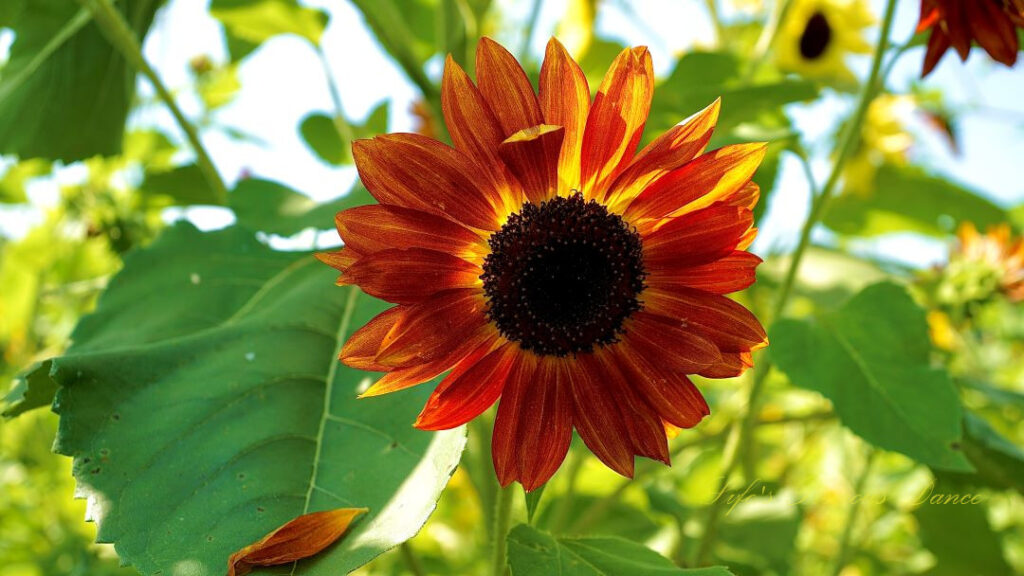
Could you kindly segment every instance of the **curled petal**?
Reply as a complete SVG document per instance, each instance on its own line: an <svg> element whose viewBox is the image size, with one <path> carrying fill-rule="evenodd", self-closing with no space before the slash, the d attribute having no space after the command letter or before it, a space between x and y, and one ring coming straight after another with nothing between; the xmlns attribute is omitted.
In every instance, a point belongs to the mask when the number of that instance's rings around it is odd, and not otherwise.
<svg viewBox="0 0 1024 576"><path fill-rule="evenodd" d="M635 349L630 342L626 341L614 348L615 360L631 386L635 387L644 400L657 411L661 418L671 425L682 428L691 428L710 413L709 407L701 394L686 375L671 370L663 363L659 361L660 356L651 357Z"/></svg>
<svg viewBox="0 0 1024 576"><path fill-rule="evenodd" d="M728 294L742 290L753 284L756 279L756 267L763 261L760 257L748 252L737 250L724 257L709 263L689 267L667 268L651 273L651 283L663 288L686 287L717 294Z"/></svg>
<svg viewBox="0 0 1024 576"><path fill-rule="evenodd" d="M493 345L496 338L495 334L477 330L464 340L443 351L437 358L421 363L414 363L407 367L394 368L378 380L364 392L360 394L360 398L376 396L402 390L426 382L451 369L461 362L470 364L479 361Z"/></svg>
<svg viewBox="0 0 1024 576"><path fill-rule="evenodd" d="M625 336L634 350L648 358L659 358L669 369L686 374L696 373L721 359L721 354L715 344L698 332L687 328L685 323L662 316L658 316L642 311L634 314L626 323Z"/></svg>
<svg viewBox="0 0 1024 576"><path fill-rule="evenodd" d="M402 306L396 306L384 311L373 318L365 325L352 334L343 346L339 359L347 365L361 370L378 371L386 371L390 369L386 366L376 363L375 359L381 348L382 341L400 319L405 311Z"/></svg>
<svg viewBox="0 0 1024 576"><path fill-rule="evenodd" d="M504 141L498 149L503 160L520 182L527 198L534 203L539 203L552 197L557 193L559 152L563 141L564 131L563 127L543 124L517 132Z"/></svg>
<svg viewBox="0 0 1024 576"><path fill-rule="evenodd" d="M628 429L618 408L615 396L607 392L612 387L624 387L625 383L613 380L622 376L617 373L609 374L597 361L591 353L576 356L577 368L569 373L575 412L574 424L585 444L599 459L613 470L626 477L632 477L634 470L634 455Z"/></svg>

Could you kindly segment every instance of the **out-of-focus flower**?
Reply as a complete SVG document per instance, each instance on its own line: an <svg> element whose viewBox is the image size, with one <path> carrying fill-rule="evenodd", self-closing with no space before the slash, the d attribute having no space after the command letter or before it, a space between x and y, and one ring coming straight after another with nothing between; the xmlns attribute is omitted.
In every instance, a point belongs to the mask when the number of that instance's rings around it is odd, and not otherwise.
<svg viewBox="0 0 1024 576"><path fill-rule="evenodd" d="M931 340L936 347L943 350L949 351L955 348L957 339L956 332L948 315L944 312L932 309L928 311L926 316Z"/></svg>
<svg viewBox="0 0 1024 576"><path fill-rule="evenodd" d="M1024 0L922 0L920 18L917 28L918 33L931 30L921 76L927 76L935 67L949 48L953 46L963 62L967 60L971 49L972 41L976 41L993 59L1008 66L1013 66L1016 61L1019 44L1016 27L1024 27Z"/></svg>
<svg viewBox="0 0 1024 576"><path fill-rule="evenodd" d="M908 95L882 94L875 98L870 106L863 122L860 144L856 152L848 161L843 171L844 179L844 189L853 193L868 194L874 189L874 181L877 170L884 164L902 165L906 163L907 153L914 141L913 137L906 129L906 121L915 111L917 107L914 98Z"/></svg>
<svg viewBox="0 0 1024 576"><path fill-rule="evenodd" d="M974 300L984 300L996 293L1001 293L1014 302L1024 301L1024 237L1013 238L1010 226L1006 223L990 227L985 234L981 234L972 223L964 222L957 231L958 243L951 256L939 294L940 299L947 302L964 302Z"/></svg>
<svg viewBox="0 0 1024 576"><path fill-rule="evenodd" d="M779 68L811 78L851 83L857 80L845 63L845 58L850 54L865 54L871 52L871 46L863 39L863 30L875 21L865 0L793 0L776 40L776 57Z"/></svg>
<svg viewBox="0 0 1024 576"><path fill-rule="evenodd" d="M427 103L422 100L417 100L411 106L410 111L415 120L414 132L429 138L437 139L439 136L433 113Z"/></svg>
<svg viewBox="0 0 1024 576"><path fill-rule="evenodd" d="M705 154L719 111L718 101L635 153L650 107L654 83L651 58L645 47L625 49L616 58L593 99L582 70L557 40L550 41L541 70L538 96L514 56L486 37L477 45L477 86L451 57L447 60L442 85L443 111L455 148L416 134L392 134L354 143L354 157L364 185L380 203L339 212L336 224L346 247L320 258L342 272L339 280L396 305L360 328L345 345L340 358L358 369L386 372L364 395L384 394L419 384L451 370L431 396L414 425L429 430L452 428L472 420L499 400L491 450L500 484L518 481L529 491L545 483L563 462L575 427L588 447L613 470L631 477L636 454L669 463L667 437L674 429L694 427L710 410L688 374L717 378L739 375L752 365L751 352L768 344L763 327L749 311L724 295L750 286L759 258L745 251L756 234L751 210L760 193L751 178L765 154L765 144L732 145Z"/></svg>

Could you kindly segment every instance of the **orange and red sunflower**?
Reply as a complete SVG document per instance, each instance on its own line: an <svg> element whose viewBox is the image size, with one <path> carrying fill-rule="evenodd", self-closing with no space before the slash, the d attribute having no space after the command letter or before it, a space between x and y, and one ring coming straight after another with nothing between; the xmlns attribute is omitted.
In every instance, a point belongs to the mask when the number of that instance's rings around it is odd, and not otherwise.
<svg viewBox="0 0 1024 576"><path fill-rule="evenodd" d="M921 77L928 76L951 46L956 50L962 61L967 61L973 40L977 42L993 59L1008 66L1013 66L1016 61L1019 44L1016 27L1024 27L1024 0L922 0L920 19L917 28L918 34L931 29Z"/></svg>
<svg viewBox="0 0 1024 576"><path fill-rule="evenodd" d="M719 112L718 101L636 152L650 107L654 81L650 56L645 47L626 49L616 58L593 99L583 72L557 40L549 41L536 92L512 54L485 37L477 51L477 84L450 58L446 61L442 90L443 113L454 147L417 134L391 134L354 142L353 153L362 181L379 203L345 210L335 218L345 248L320 257L342 272L338 283L356 285L369 294L395 304L352 335L343 348L340 360L359 369L386 372L363 396L388 393L422 383L450 370L431 396L414 425L426 430L450 429L472 420L499 400L492 442L493 462L501 485L517 480L529 491L545 483L565 459L574 427L588 447L613 470L631 477L636 454L669 463L667 432L696 425L710 410L688 375L732 378L751 366L751 352L767 344L764 328L746 308L724 296L752 285L760 258L745 251L756 234L751 210L760 194L751 178L765 154L765 144L732 145L704 154Z"/></svg>

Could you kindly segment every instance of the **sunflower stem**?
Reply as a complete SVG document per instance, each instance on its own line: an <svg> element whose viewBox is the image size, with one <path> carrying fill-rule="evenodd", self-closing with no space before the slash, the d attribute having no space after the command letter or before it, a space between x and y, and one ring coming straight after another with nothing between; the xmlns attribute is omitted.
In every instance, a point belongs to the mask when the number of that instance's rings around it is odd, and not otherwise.
<svg viewBox="0 0 1024 576"><path fill-rule="evenodd" d="M839 576L847 563L850 556L853 530L863 499L863 493L866 483L871 472L876 452L869 446L863 469L855 482L853 494L850 502L844 527L840 540L840 547L836 557L836 563L832 572L833 576Z"/></svg>
<svg viewBox="0 0 1024 576"><path fill-rule="evenodd" d="M323 70L328 89L334 109L333 119L336 129L341 136L343 141L352 142L354 135L352 127L345 115L338 84L336 78L331 69L325 53L321 46L317 46L316 51L319 61Z"/></svg>
<svg viewBox="0 0 1024 576"><path fill-rule="evenodd" d="M507 544L506 538L509 531L511 516L512 501L516 491L511 484L499 490L495 507L494 519L493 542L493 549L492 576L504 576L507 568L506 556Z"/></svg>
<svg viewBox="0 0 1024 576"><path fill-rule="evenodd" d="M765 61L783 20L788 12L791 4L791 0L776 0L773 5L772 11L767 20L765 26L762 30L755 45L753 55L747 68L744 75L744 79L748 80L753 77Z"/></svg>
<svg viewBox="0 0 1024 576"><path fill-rule="evenodd" d="M77 0L90 11L99 29L115 49L120 52L130 65L143 74L151 83L159 98L167 107L189 142L196 156L196 163L214 194L218 203L227 205L227 188L200 139L198 132L185 116L170 91L144 57L138 39L130 26L123 16L113 5L110 0Z"/></svg>
<svg viewBox="0 0 1024 576"><path fill-rule="evenodd" d="M725 36L725 32L722 20L721 19L717 0L705 0L705 2L708 13L713 25L716 37L715 44L717 46L721 46Z"/></svg>
<svg viewBox="0 0 1024 576"><path fill-rule="evenodd" d="M400 548L401 554L406 565L413 576L428 576L414 550L408 541L401 543Z"/></svg>
<svg viewBox="0 0 1024 576"><path fill-rule="evenodd" d="M801 262L809 244L812 230L823 215L829 200L835 191L844 166L859 142L862 122L871 103L877 94L884 56L887 48L895 13L896 0L888 0L883 21L869 74L862 88L856 109L842 134L830 175L817 198L811 205L808 216L803 226L798 244L791 259L771 317L773 322L782 315L790 297ZM745 452L751 449L753 433L759 410L759 401L772 366L770 361L763 359L757 365L749 392L746 411L739 422L736 442L726 454L717 495L728 488L729 478L745 457ZM695 557L695 565L704 565L709 558L715 540L726 498L716 498L709 506L703 535L699 543Z"/></svg>

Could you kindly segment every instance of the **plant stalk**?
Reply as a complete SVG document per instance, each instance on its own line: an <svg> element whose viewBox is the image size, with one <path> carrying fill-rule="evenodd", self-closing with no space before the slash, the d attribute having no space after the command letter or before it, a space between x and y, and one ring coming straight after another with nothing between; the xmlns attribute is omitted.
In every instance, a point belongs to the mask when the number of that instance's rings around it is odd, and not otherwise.
<svg viewBox="0 0 1024 576"><path fill-rule="evenodd" d="M811 232L824 213L825 207L835 191L845 165L859 141L863 120L870 105L876 95L884 56L887 48L895 13L896 0L888 0L883 21L869 74L862 88L856 109L842 134L830 175L817 198L811 205L810 211L801 231L800 239L792 257L771 316L773 322L782 315L790 297L801 262L810 243ZM732 450L727 453L718 491L719 495L727 487L730 476L744 457L744 451L749 449L757 417L760 397L772 366L770 361L762 359L755 371L748 397L746 412L740 421L737 441ZM697 548L695 564L702 565L708 562L726 498L717 498L709 507L704 533Z"/></svg>
<svg viewBox="0 0 1024 576"><path fill-rule="evenodd" d="M107 39L133 67L146 76L184 133L196 156L197 165L213 191L220 205L227 205L227 187L217 170L201 141L197 130L187 119L169 90L143 56L139 42L123 15L115 8L110 0L77 0L84 6L89 9L98 27Z"/></svg>
<svg viewBox="0 0 1024 576"><path fill-rule="evenodd" d="M507 550L507 535L509 531L511 516L512 500L516 491L511 484L499 491L495 508L492 552L493 551L492 576L504 576L507 568L506 554Z"/></svg>

